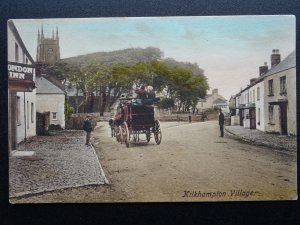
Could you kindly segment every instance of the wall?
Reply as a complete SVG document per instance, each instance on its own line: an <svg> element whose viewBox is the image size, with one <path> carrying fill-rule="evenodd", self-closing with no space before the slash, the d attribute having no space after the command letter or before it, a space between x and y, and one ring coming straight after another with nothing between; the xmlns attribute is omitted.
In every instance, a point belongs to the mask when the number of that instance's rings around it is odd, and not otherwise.
<svg viewBox="0 0 300 225"><path fill-rule="evenodd" d="M297 104L296 97L297 99L296 92L296 68L293 68L286 72L287 80L287 96L289 103L288 101L287 110L288 123L287 125L289 134L296 135L297 133L297 123L296 125L297 119L297 113L296 115Z"/></svg>
<svg viewBox="0 0 300 225"><path fill-rule="evenodd" d="M19 115L20 115L19 120L17 123L17 143L24 141L25 138L28 138L36 135L36 90L33 90L33 92L17 92L17 96L20 100L19 109L20 110ZM25 100L25 106L24 103L24 98ZM32 106L32 102L33 104L33 109ZM18 104L17 101L16 104Z"/></svg>
<svg viewBox="0 0 300 225"><path fill-rule="evenodd" d="M249 93L250 93L252 97L250 102L251 104L251 102L255 104L256 122L256 129L260 130L261 131L265 131L265 127L264 106L264 82L262 81L253 86L249 89ZM258 93L257 88L259 88L259 95L260 97L258 101L257 96ZM253 100L253 90L255 95ZM259 117L259 113L260 115L260 120ZM260 110L260 114L259 112Z"/></svg>
<svg viewBox="0 0 300 225"><path fill-rule="evenodd" d="M286 99L288 100L287 107L287 124L288 134L297 135L296 126L296 70L297 69L293 68L270 76L269 76L264 80L265 96L265 106L264 110L266 121L266 132L274 132L279 133L281 132L280 117L280 108L278 105L274 105L274 123L272 124L269 123L269 102L273 102L278 101L278 99L282 100ZM286 83L287 95L280 95L280 77L286 76ZM268 96L268 81L273 79L273 90L274 96Z"/></svg>
<svg viewBox="0 0 300 225"><path fill-rule="evenodd" d="M43 113L44 112L50 112L50 124L59 125L63 128L65 128L65 120L64 109L65 95L63 94L37 94L36 98L37 106L37 112ZM55 121L53 118L53 112L57 112L57 118Z"/></svg>

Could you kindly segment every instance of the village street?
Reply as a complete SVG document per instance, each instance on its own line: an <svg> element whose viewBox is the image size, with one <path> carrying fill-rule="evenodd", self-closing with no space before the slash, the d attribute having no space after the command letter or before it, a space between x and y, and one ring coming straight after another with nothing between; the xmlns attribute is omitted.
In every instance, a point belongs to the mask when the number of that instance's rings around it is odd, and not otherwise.
<svg viewBox="0 0 300 225"><path fill-rule="evenodd" d="M220 138L217 120L198 123L174 122L162 122L162 144L156 145L153 137L149 143L131 144L129 148L116 142L115 138L111 137L107 122L100 122L98 126L93 133L93 141L95 149L109 184L65 189L12 200L13 203L40 202L107 202L182 201L259 200L294 199L296 195L296 153L278 151L274 149L252 145L229 138L226 133L224 138Z"/></svg>

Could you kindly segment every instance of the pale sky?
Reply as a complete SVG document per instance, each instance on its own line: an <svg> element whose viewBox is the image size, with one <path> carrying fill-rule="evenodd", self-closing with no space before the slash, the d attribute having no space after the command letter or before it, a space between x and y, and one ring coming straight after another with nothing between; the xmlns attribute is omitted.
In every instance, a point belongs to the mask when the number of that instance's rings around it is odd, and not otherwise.
<svg viewBox="0 0 300 225"><path fill-rule="evenodd" d="M43 25L45 37L52 37L52 31L58 27L59 33L61 58L65 58L80 55L101 51L108 51L139 47L144 48L151 46L160 48L164 53L165 58L169 57L179 61L197 63L203 70L208 79L210 90L218 88L221 95L228 99L239 91L241 87L245 88L251 79L259 76L258 68L266 62L270 66L270 56L273 49L278 49L282 60L295 49L295 16L275 16L240 16L196 17L175 17L121 18L53 19L13 20L26 47L32 57L36 59L37 37L38 30Z"/></svg>

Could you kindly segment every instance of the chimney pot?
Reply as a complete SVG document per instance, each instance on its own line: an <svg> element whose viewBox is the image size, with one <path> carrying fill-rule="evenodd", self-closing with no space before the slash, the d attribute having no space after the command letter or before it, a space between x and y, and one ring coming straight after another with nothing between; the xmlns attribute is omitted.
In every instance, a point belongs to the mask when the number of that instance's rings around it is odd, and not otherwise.
<svg viewBox="0 0 300 225"><path fill-rule="evenodd" d="M271 68L275 66L280 63L281 59L279 52L279 49L273 49L273 54L271 54Z"/></svg>
<svg viewBox="0 0 300 225"><path fill-rule="evenodd" d="M261 76L267 72L268 71L268 67L267 62L264 62L264 66L260 66L259 69L259 75Z"/></svg>

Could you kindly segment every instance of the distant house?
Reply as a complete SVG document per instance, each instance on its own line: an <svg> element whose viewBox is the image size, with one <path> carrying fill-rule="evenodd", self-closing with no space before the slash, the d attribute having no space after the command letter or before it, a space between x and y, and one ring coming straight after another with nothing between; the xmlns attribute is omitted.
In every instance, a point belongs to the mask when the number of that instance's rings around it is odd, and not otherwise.
<svg viewBox="0 0 300 225"><path fill-rule="evenodd" d="M200 99L196 107L198 110L198 112L201 112L214 107L220 108L225 112L229 112L229 109L228 104L226 99L218 93L218 89L213 89L211 94L205 95L207 96L203 99Z"/></svg>
<svg viewBox="0 0 300 225"><path fill-rule="evenodd" d="M44 77L42 76L37 76L36 81L37 90L36 93L36 111L41 113L50 112L49 124L58 125L60 125L61 128L65 128L65 115L64 110L65 96L65 92L57 86Z"/></svg>

